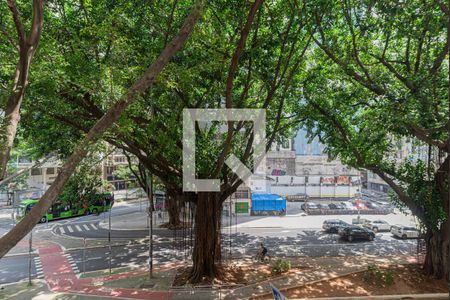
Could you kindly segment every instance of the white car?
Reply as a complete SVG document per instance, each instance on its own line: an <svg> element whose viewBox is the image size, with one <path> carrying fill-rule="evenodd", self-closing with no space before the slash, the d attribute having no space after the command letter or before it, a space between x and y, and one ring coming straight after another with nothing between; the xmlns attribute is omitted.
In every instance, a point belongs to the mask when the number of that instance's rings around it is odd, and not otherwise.
<svg viewBox="0 0 450 300"><path fill-rule="evenodd" d="M420 234L418 229L415 228L415 227L399 225L395 225L391 227L391 232L393 235L403 239L412 238L418 238Z"/></svg>
<svg viewBox="0 0 450 300"><path fill-rule="evenodd" d="M375 221L370 221L364 224L364 226L370 229L375 232L382 231L390 231L392 226L387 222L382 220L373 220Z"/></svg>
<svg viewBox="0 0 450 300"><path fill-rule="evenodd" d="M352 203L348 202L341 202L341 204L346 208L344 209L351 210L355 210L357 209Z"/></svg>

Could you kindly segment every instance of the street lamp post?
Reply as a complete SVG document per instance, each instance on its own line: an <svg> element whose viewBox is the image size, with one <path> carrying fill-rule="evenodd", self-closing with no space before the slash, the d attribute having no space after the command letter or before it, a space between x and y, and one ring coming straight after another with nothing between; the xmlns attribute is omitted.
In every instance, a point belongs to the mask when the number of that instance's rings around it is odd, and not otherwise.
<svg viewBox="0 0 450 300"><path fill-rule="evenodd" d="M85 274L85 269L86 253L86 237L84 237L83 240L83 274Z"/></svg>
<svg viewBox="0 0 450 300"><path fill-rule="evenodd" d="M30 231L29 240L29 262L28 269L29 273L28 280L28 285L31 286L32 284L31 278L32 264L32 232L34 231Z"/></svg>
<svg viewBox="0 0 450 300"><path fill-rule="evenodd" d="M229 260L231 263L232 249L232 200L230 195L229 200ZM236 211L235 212L236 214Z"/></svg>
<svg viewBox="0 0 450 300"><path fill-rule="evenodd" d="M149 278L150 280L153 276L153 204L153 180L152 175L151 173L149 177L150 181L148 186L149 190L149 207L148 211L149 231Z"/></svg>
<svg viewBox="0 0 450 300"><path fill-rule="evenodd" d="M108 218L109 218L108 224L109 226L108 235L109 253L109 274L111 274L111 265L112 255L111 238L111 217L112 205L109 209L109 214Z"/></svg>

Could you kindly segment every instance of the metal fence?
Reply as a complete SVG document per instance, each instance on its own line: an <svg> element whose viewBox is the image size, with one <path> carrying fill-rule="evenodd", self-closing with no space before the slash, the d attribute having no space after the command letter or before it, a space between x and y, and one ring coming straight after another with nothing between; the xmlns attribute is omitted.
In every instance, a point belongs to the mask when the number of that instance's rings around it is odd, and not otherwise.
<svg viewBox="0 0 450 300"><path fill-rule="evenodd" d="M135 188L131 189L127 189L114 191L114 194L115 200L124 201L146 198L147 196L143 189L141 188Z"/></svg>
<svg viewBox="0 0 450 300"><path fill-rule="evenodd" d="M307 210L305 212L309 215L357 215L361 214L368 215L384 215L389 214L393 212L393 209L370 209L362 210L340 209L306 209Z"/></svg>
<svg viewBox="0 0 450 300"><path fill-rule="evenodd" d="M417 239L417 261L422 264L425 260L427 248L426 247L426 241L423 239Z"/></svg>

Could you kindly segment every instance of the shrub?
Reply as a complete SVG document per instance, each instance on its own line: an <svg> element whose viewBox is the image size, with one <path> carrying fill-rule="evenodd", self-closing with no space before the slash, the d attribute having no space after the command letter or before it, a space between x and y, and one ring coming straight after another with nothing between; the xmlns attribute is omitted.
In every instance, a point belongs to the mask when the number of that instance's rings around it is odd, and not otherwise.
<svg viewBox="0 0 450 300"><path fill-rule="evenodd" d="M291 268L291 262L286 260L279 259L277 260L276 260L272 266L272 272L275 274L281 274L286 272L290 270Z"/></svg>
<svg viewBox="0 0 450 300"><path fill-rule="evenodd" d="M363 275L363 279L366 283L371 284L375 284L380 286L387 285L392 285L394 282L394 272L390 270L382 271L378 266L374 265L369 265L368 268L367 272Z"/></svg>
<svg viewBox="0 0 450 300"><path fill-rule="evenodd" d="M388 285L392 285L394 282L394 272L390 270L389 270L385 272L385 277L384 275L385 283Z"/></svg>

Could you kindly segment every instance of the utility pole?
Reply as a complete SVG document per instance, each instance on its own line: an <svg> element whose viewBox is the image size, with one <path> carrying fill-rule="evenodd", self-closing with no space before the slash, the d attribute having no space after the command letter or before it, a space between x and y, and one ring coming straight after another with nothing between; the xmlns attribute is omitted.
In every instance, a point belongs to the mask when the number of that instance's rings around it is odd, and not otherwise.
<svg viewBox="0 0 450 300"><path fill-rule="evenodd" d="M32 232L34 231L30 231L29 238L29 262L28 269L29 273L28 284L30 287L32 284L31 278L32 264Z"/></svg>
<svg viewBox="0 0 450 300"><path fill-rule="evenodd" d="M84 237L83 240L83 275L85 274L85 270L86 254L86 237Z"/></svg>
<svg viewBox="0 0 450 300"><path fill-rule="evenodd" d="M148 193L149 197L149 207L148 211L149 221L149 273L149 278L150 280L153 276L153 193L153 177L151 173L149 176L148 190L149 189Z"/></svg>
<svg viewBox="0 0 450 300"><path fill-rule="evenodd" d="M233 217L232 210L232 199L230 195L229 198L229 260L231 263L232 257L232 215ZM236 210L235 213L237 213Z"/></svg>
<svg viewBox="0 0 450 300"><path fill-rule="evenodd" d="M108 236L109 254L109 273L111 276L111 267L112 255L111 238L111 218L112 204L109 209L109 219L108 226L109 224Z"/></svg>

